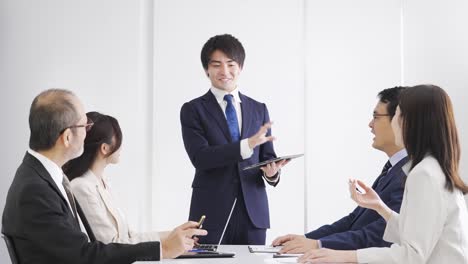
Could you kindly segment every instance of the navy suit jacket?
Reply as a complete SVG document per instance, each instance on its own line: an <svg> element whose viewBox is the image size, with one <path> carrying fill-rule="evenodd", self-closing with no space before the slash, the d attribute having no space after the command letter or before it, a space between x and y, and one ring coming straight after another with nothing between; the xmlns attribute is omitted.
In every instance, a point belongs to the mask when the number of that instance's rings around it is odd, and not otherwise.
<svg viewBox="0 0 468 264"><path fill-rule="evenodd" d="M306 237L312 239L318 239L322 242L322 247L340 250L353 250L371 247L388 247L392 244L383 240L383 236L386 225L385 220L374 210L357 207L353 212L332 224L323 226L316 230L306 234ZM407 156L392 167L386 176L377 178L372 187L378 194L384 203L395 212L399 212L401 205L403 195L405 174L402 170L402 166L408 161Z"/></svg>
<svg viewBox="0 0 468 264"><path fill-rule="evenodd" d="M270 228L268 201L263 178L263 173L260 169L242 170L246 166L276 157L272 143L268 142L254 148L253 154L249 159L243 160L240 153L240 141L232 142L226 118L214 95L209 91L204 95L186 103L182 106L180 115L184 145L190 159L195 169L195 174L192 184L192 194L189 219L195 221L199 219L201 215L208 215L203 227L207 229L218 229L224 227L235 197L239 195L243 195L248 215L256 228ZM266 105L239 93L241 101L242 120L241 139L252 137L264 123L270 122ZM243 193L238 193L240 184ZM269 130L267 135L272 134Z"/></svg>

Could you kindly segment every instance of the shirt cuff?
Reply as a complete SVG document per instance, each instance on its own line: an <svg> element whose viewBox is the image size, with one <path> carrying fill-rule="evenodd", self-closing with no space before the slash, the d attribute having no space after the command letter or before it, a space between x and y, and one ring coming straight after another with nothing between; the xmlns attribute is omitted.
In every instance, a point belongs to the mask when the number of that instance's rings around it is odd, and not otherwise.
<svg viewBox="0 0 468 264"><path fill-rule="evenodd" d="M162 241L160 241L159 244L160 260L163 260L162 243Z"/></svg>
<svg viewBox="0 0 468 264"><path fill-rule="evenodd" d="M242 159L247 159L251 157L253 153L253 149L251 149L248 143L248 139L244 139L240 141L240 145L241 155Z"/></svg>
<svg viewBox="0 0 468 264"><path fill-rule="evenodd" d="M322 244L320 240L316 240L317 242L317 248L320 249L322 248Z"/></svg>
<svg viewBox="0 0 468 264"><path fill-rule="evenodd" d="M270 183L274 183L278 182L279 178L280 178L281 170L281 169L272 177L267 177L265 173L266 172L263 172L263 176L267 182L268 181Z"/></svg>

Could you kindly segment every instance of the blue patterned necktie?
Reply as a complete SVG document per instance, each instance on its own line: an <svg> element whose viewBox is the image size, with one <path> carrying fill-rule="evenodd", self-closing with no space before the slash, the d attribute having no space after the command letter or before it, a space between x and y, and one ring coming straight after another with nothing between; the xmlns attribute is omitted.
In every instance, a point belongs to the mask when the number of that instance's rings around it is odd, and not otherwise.
<svg viewBox="0 0 468 264"><path fill-rule="evenodd" d="M233 99L233 95L229 94L224 95L224 99L227 103L227 104L225 112L228 125L232 140L235 142L240 140L240 136L239 127L238 121L235 108L232 101Z"/></svg>

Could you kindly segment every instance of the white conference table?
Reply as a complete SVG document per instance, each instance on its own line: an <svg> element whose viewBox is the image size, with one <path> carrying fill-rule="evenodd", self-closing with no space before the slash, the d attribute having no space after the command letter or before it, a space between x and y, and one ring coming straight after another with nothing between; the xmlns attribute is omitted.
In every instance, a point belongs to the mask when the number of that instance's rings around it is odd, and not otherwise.
<svg viewBox="0 0 468 264"><path fill-rule="evenodd" d="M202 263L213 264L260 264L292 263L296 263L298 258L273 258L273 253L252 253L248 250L248 246L244 245L220 245L218 251L223 252L231 252L235 253L235 256L231 258L204 258L182 259L165 259L161 261L134 262L140 264L160 263L183 264L198 264Z"/></svg>
<svg viewBox="0 0 468 264"><path fill-rule="evenodd" d="M220 245L217 251L224 252L230 252L235 253L235 256L231 258L204 258L182 259L165 259L161 261L139 262L134 262L139 264L160 263L185 264L200 263L215 264L240 264L273 263L281 263L276 261L277 258L274 259L272 253L252 253L248 250L248 246L244 245ZM283 257L282 261L289 261L294 263L297 258L290 258L290 260L285 260Z"/></svg>

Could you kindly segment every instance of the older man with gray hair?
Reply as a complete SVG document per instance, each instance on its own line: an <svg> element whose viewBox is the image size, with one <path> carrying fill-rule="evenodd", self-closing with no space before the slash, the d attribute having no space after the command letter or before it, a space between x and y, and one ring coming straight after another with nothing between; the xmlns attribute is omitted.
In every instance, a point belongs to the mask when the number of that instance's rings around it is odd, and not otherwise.
<svg viewBox="0 0 468 264"><path fill-rule="evenodd" d="M2 220L3 232L12 241L20 263L114 263L123 264L141 260L157 260L176 257L194 245L193 235L206 235L206 230L199 230L197 222L188 222L173 230L164 241L145 242L134 245L112 243L106 244L97 241L70 189L68 180L60 168L68 161L81 155L87 130L93 125L92 121L87 119L82 103L72 92L60 89L50 89L39 94L34 100L30 108L29 123L31 132L29 145L30 147L17 171L8 193Z"/></svg>

